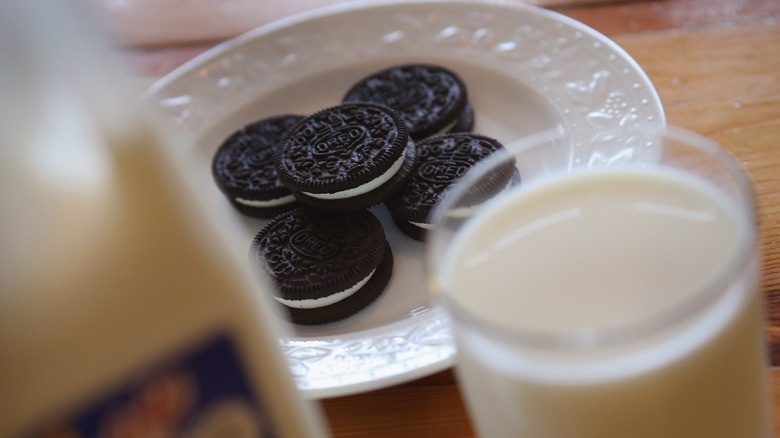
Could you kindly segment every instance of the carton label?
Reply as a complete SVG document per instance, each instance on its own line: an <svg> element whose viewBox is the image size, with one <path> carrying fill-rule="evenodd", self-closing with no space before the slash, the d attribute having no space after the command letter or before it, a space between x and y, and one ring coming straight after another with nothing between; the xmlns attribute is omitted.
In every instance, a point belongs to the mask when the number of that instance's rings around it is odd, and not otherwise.
<svg viewBox="0 0 780 438"><path fill-rule="evenodd" d="M231 437L236 438L267 438L276 437L269 412L260 397L254 393L233 344L227 336L218 336L178 357L144 373L122 388L98 400L68 419L51 424L45 429L29 436L37 438L168 438L180 437L191 438Z"/></svg>

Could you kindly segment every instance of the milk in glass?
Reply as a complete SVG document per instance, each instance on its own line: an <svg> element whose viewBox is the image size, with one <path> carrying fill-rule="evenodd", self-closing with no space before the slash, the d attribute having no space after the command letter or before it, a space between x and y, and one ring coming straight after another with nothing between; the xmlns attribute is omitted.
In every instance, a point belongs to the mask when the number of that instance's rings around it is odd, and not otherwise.
<svg viewBox="0 0 780 438"><path fill-rule="evenodd" d="M466 321L458 323L458 374L479 433L487 437L569 438L682 437L765 438L771 436L767 372L763 347L761 307L756 281L757 260L751 249L754 235L734 204L716 189L677 170L633 170L589 172L514 193L488 206L463 227L442 263L447 298ZM514 331L532 339L536 336L569 337L567 347L525 346L511 335ZM485 336L492 326L502 328L511 338ZM610 335L618 341L600 344L600 337ZM473 330L468 324L487 325L487 330ZM687 311L681 318L669 306Z"/></svg>

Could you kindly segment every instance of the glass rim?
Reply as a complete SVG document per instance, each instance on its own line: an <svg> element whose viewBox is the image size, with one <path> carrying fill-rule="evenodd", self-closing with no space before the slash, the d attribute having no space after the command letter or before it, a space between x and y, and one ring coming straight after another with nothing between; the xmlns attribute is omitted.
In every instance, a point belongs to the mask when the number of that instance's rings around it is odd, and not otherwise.
<svg viewBox="0 0 780 438"><path fill-rule="evenodd" d="M454 184L432 211L431 220L433 227L428 233L424 253L424 260L427 282L434 301L442 305L451 317L477 328L494 339L517 344L531 349L560 352L590 350L613 347L644 339L664 329L682 324L699 311L702 307L713 304L730 293L746 294L750 292L738 288L734 291L728 286L739 279L740 275L757 259L756 243L758 236L754 187L748 173L737 161L735 157L714 141L699 134L678 127L665 125L644 125L637 127L618 130L624 132L635 131L673 140L703 152L720 165L733 180L741 197L738 214L744 218L747 235L737 243L736 251L725 267L680 301L667 305L631 321L606 327L576 329L561 331L513 328L509 329L467 309L447 291L437 266L438 254L434 246L438 244L440 228L448 219L446 212L456 204L468 187L492 168L523 151L537 146L542 142L563 139L567 134L559 127L533 135L507 145L510 153L501 157L492 156L481 162ZM586 169L570 169L560 170L549 180L600 170ZM645 168L649 165L665 166L661 162L629 164L623 168Z"/></svg>

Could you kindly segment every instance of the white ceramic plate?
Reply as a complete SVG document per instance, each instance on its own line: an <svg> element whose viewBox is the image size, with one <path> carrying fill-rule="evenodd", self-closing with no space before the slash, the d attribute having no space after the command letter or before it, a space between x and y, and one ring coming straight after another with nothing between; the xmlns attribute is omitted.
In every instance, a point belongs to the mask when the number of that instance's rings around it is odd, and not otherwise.
<svg viewBox="0 0 780 438"><path fill-rule="evenodd" d="M461 75L467 85L476 116L475 130L507 143L544 129L562 127L575 135L644 122L665 122L662 106L654 88L637 64L612 41L582 24L550 11L526 6L484 2L407 1L397 2L348 3L305 13L263 26L206 52L154 84L144 96L159 105L191 139L187 153L202 170L203 178L211 178L210 163L217 146L233 131L254 120L280 113L309 113L339 103L349 86L364 75L394 64L419 61L447 66ZM452 364L455 351L445 314L430 302L425 289L422 266L422 245L400 234L382 209L377 207L395 256L395 272L385 294L368 308L343 322L319 327L296 328L295 336L280 341L299 387L312 398L344 395L396 384L439 371ZM247 245L265 221L242 218ZM223 197L212 183L213 189L202 196ZM573 147L571 157L577 161L578 149ZM226 199L223 208L232 210Z"/></svg>

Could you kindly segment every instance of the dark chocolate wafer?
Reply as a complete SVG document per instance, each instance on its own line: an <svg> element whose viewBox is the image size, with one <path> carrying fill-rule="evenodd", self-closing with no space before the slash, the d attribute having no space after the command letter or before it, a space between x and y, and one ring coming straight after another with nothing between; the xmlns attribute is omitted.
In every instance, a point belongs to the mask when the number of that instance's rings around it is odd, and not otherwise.
<svg viewBox="0 0 780 438"><path fill-rule="evenodd" d="M417 240L423 240L427 228L430 227L429 216L432 209L452 185L478 162L495 153L506 153L508 159L476 184L474 189L464 199L466 203L472 202L476 205L514 182L520 182L512 178L518 178L513 158L509 156L502 144L493 138L471 133L452 133L433 137L417 142L418 165L412 176L400 191L385 201L394 221L402 231Z"/></svg>
<svg viewBox="0 0 780 438"><path fill-rule="evenodd" d="M467 132L472 131L475 123L475 118L473 106L469 101L466 106L459 116L457 121L453 127L446 132L450 133Z"/></svg>
<svg viewBox="0 0 780 438"><path fill-rule="evenodd" d="M381 223L370 211L364 210L345 213L327 212L305 208L298 208L273 219L255 237L251 250L252 258L269 273L275 285L274 298L280 303L293 322L300 324L322 324L343 319L357 312L375 300L385 288L392 273L393 259L390 247L386 241Z"/></svg>
<svg viewBox="0 0 780 438"><path fill-rule="evenodd" d="M405 125L394 110L382 105L367 103L347 103L325 109L306 118L292 129L280 144L275 160L275 165L280 179L293 193L299 201L313 207L331 210L352 210L365 208L379 203L398 190L411 173L414 167L416 152Z"/></svg>
<svg viewBox="0 0 780 438"><path fill-rule="evenodd" d="M350 88L344 98L344 102L373 102L386 105L396 110L409 129L410 135L415 140L452 130L469 130L473 124L473 108L470 113L467 107L467 92L465 84L459 76L450 70L440 66L424 64L406 64L385 69L365 77ZM467 119L462 122L458 122L462 114Z"/></svg>
<svg viewBox="0 0 780 438"><path fill-rule="evenodd" d="M260 120L250 124L235 132L220 145L212 160L212 175L218 187L226 196L234 207L243 213L252 216L269 218L295 207L297 203L290 190L279 181L274 165L274 157L278 143L289 129L304 118L299 115L279 115Z"/></svg>

